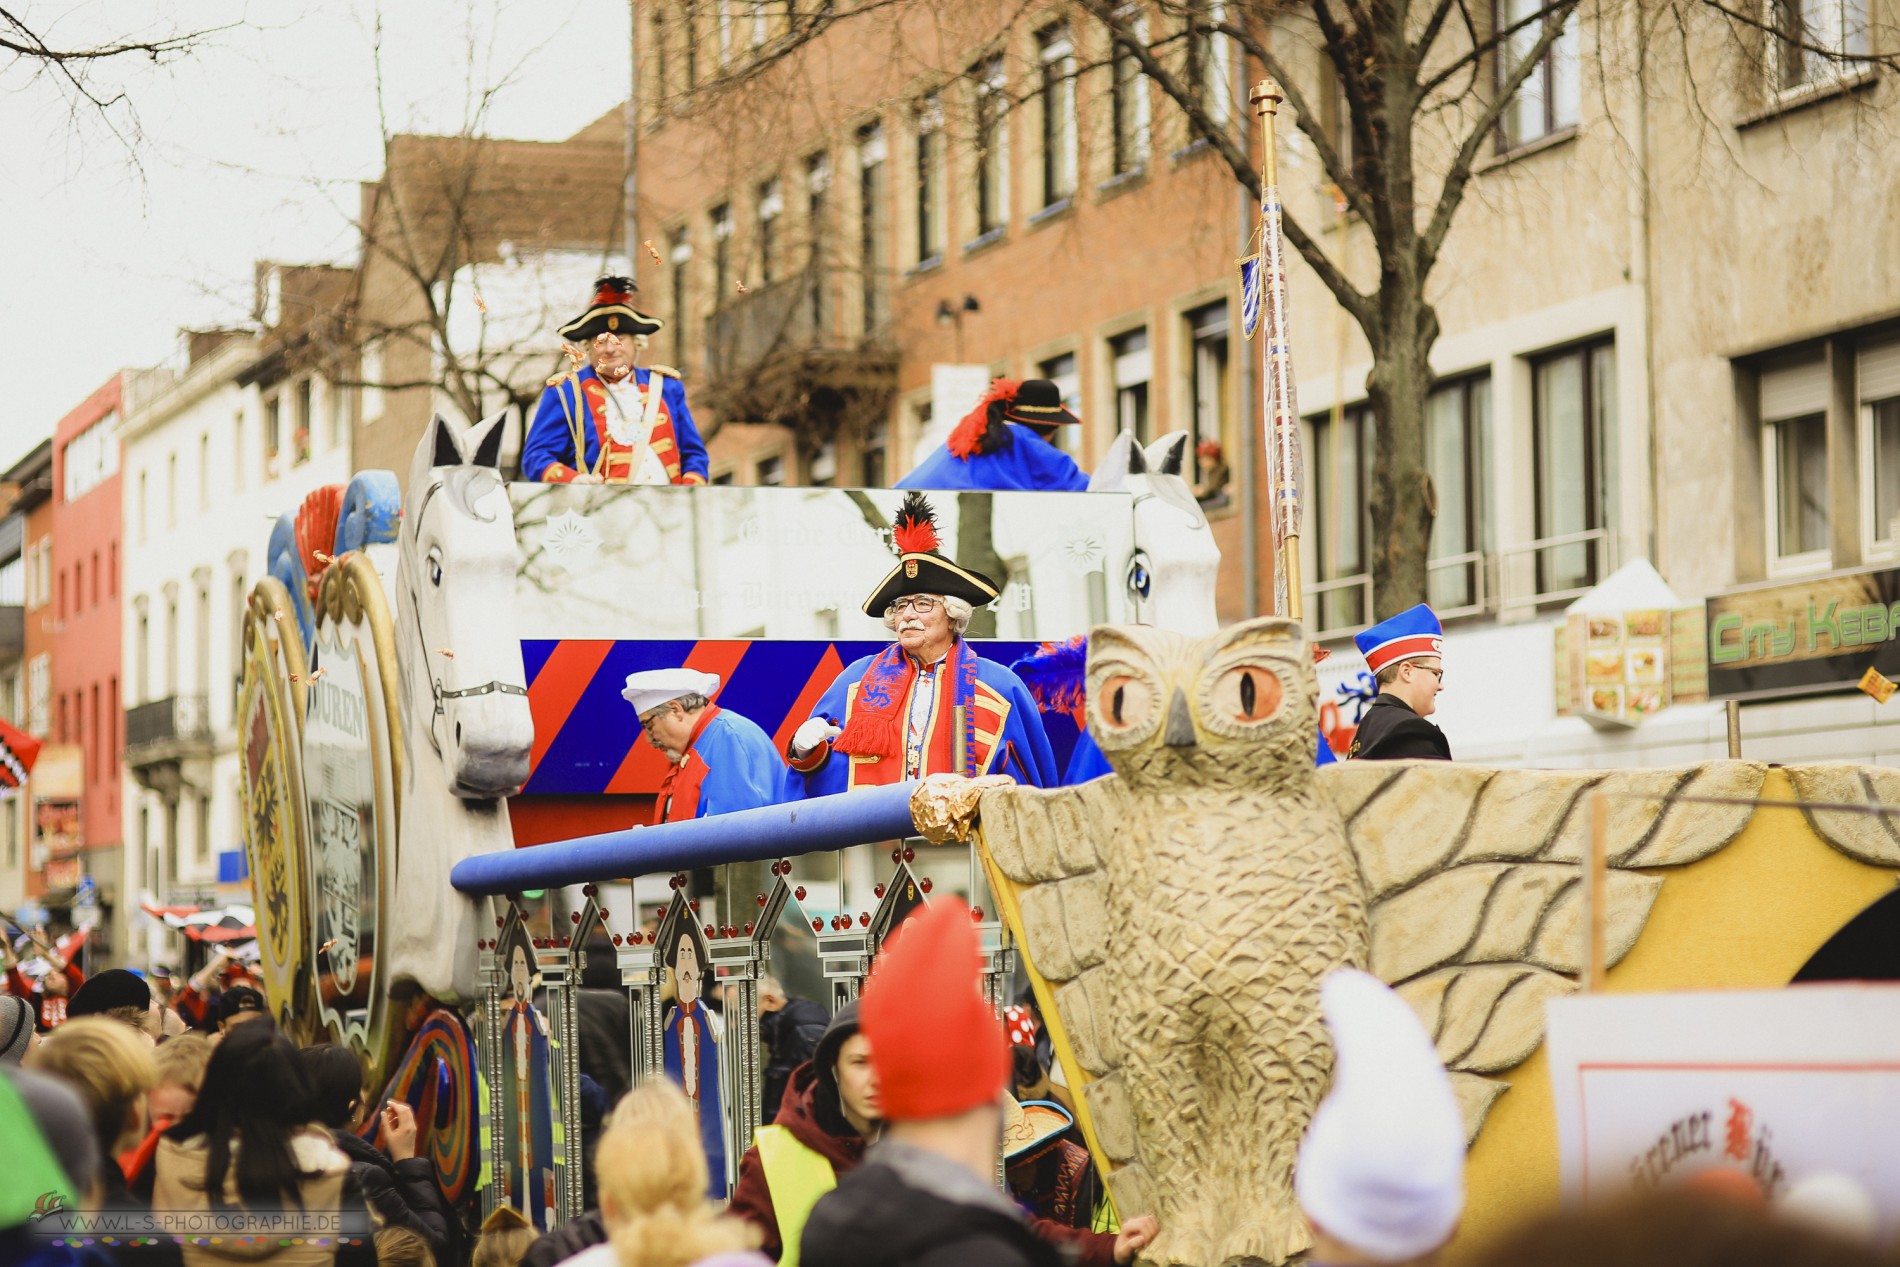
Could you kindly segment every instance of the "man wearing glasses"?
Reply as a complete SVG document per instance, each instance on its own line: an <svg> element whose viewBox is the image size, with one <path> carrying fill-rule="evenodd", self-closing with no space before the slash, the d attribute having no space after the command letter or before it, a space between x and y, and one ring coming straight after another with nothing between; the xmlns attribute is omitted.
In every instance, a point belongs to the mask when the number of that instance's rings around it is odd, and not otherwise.
<svg viewBox="0 0 1900 1267"><path fill-rule="evenodd" d="M1443 685L1441 622L1427 605L1420 604L1356 635L1355 641L1381 691L1360 722L1349 753L1353 759L1393 760L1405 759L1452 760L1445 733L1425 718L1435 711L1435 700Z"/></svg>
<svg viewBox="0 0 1900 1267"><path fill-rule="evenodd" d="M768 735L749 719L711 703L720 686L720 676L683 667L640 671L626 677L623 695L634 708L647 741L666 756L667 762L652 821L655 825L773 804L788 799L786 766Z"/></svg>
<svg viewBox="0 0 1900 1267"><path fill-rule="evenodd" d="M664 323L632 306L638 289L629 277L609 276L598 280L593 300L585 312L558 330L564 339L587 350L590 364L551 381L542 396L522 447L522 477L542 482L665 485L707 484L709 460L676 372L665 367L637 368L635 362L649 339Z"/></svg>
<svg viewBox="0 0 1900 1267"><path fill-rule="evenodd" d="M892 647L848 665L794 734L787 755L810 797L896 783L930 774L1004 774L1028 786L1057 786L1061 778L1034 699L1010 668L979 656L962 636L975 609L994 601L1000 590L989 578L960 566L940 552L933 511L920 493L909 493L893 524L892 537L901 557L862 606L867 615L880 616L897 637Z"/></svg>

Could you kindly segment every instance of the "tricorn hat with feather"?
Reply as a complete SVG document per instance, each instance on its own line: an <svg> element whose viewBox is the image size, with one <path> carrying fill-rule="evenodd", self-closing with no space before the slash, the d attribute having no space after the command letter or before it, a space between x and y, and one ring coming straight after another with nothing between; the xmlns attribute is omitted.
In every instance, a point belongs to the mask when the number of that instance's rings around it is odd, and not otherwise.
<svg viewBox="0 0 1900 1267"><path fill-rule="evenodd" d="M596 281L593 297L586 311L559 328L559 335L571 342L585 342L604 332L632 335L651 335L662 329L664 324L660 319L641 312L633 305L639 289L629 276L605 276Z"/></svg>
<svg viewBox="0 0 1900 1267"><path fill-rule="evenodd" d="M892 523L892 539L900 558L863 604L863 610L868 616L882 616L886 608L899 597L921 594L958 597L980 608L997 599L1000 590L989 577L962 567L943 554L933 509L920 492L909 491Z"/></svg>

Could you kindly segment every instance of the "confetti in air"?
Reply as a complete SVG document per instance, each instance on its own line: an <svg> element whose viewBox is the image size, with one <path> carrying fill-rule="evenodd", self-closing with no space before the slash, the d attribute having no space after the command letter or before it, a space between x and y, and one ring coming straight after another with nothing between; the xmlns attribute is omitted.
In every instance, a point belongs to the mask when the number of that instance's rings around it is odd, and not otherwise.
<svg viewBox="0 0 1900 1267"><path fill-rule="evenodd" d="M662 258L654 242L650 240L645 240L643 244L649 256L654 264L658 265L663 263Z"/></svg>
<svg viewBox="0 0 1900 1267"><path fill-rule="evenodd" d="M476 308L479 313L484 316L488 315L489 310L483 298L479 292L475 292L473 296L473 301Z"/></svg>
<svg viewBox="0 0 1900 1267"><path fill-rule="evenodd" d="M455 659L455 654L452 650L445 648L438 648L437 654L446 658Z"/></svg>
<svg viewBox="0 0 1900 1267"><path fill-rule="evenodd" d="M748 293L748 288L743 281L736 281L735 285L737 293L742 295Z"/></svg>

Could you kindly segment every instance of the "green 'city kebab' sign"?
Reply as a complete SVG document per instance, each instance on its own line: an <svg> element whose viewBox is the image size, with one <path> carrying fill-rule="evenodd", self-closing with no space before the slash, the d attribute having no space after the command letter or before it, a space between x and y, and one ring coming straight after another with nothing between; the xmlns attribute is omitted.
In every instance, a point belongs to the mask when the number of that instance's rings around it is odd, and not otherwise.
<svg viewBox="0 0 1900 1267"><path fill-rule="evenodd" d="M1807 693L1854 686L1870 666L1891 677L1900 675L1900 568L1891 567L1825 575L1731 592L1706 600L1710 694L1715 698Z"/></svg>

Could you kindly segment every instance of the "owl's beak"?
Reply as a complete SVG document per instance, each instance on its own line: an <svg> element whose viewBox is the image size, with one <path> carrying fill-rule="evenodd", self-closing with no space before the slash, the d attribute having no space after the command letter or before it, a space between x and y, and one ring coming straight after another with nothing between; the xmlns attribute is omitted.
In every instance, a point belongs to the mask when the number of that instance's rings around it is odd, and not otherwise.
<svg viewBox="0 0 1900 1267"><path fill-rule="evenodd" d="M1177 687L1172 694L1163 741L1166 746L1179 748L1196 746L1197 739L1188 705L1183 692Z"/></svg>

